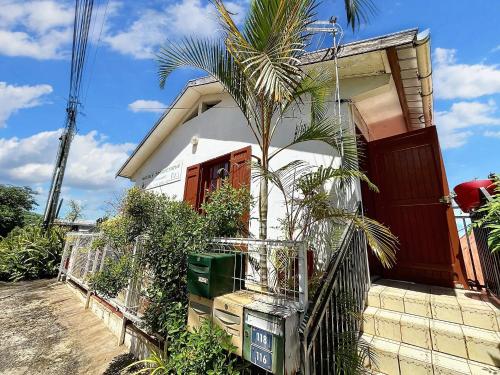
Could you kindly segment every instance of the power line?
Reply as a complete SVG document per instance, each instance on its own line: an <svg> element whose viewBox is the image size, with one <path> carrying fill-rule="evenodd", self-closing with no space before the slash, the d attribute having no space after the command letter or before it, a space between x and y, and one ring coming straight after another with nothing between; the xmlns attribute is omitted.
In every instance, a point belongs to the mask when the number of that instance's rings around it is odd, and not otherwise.
<svg viewBox="0 0 500 375"><path fill-rule="evenodd" d="M66 111L66 125L60 137L60 142L53 173L47 203L45 209L43 225L47 227L51 225L57 215L60 194L70 148L76 129L76 117L78 112L79 100L89 33L91 23L94 0L76 0L75 5L75 11L70 76L69 93Z"/></svg>
<svg viewBox="0 0 500 375"><path fill-rule="evenodd" d="M99 47L105 22L106 22L107 15L109 3L109 0L106 0L106 3L103 18L100 29L98 38L96 44L92 64L91 62L89 77L84 97L83 103L86 103L86 101L88 94L92 78L96 60L97 54Z"/></svg>

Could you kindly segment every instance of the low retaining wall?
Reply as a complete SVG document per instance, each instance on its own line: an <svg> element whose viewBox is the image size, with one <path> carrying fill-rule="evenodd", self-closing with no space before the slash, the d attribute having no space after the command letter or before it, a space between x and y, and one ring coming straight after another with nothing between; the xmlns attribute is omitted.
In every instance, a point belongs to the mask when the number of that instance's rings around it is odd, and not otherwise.
<svg viewBox="0 0 500 375"><path fill-rule="evenodd" d="M65 284L80 300L82 304L96 315L117 338L117 345L123 345L136 357L140 359L146 358L150 354L152 350L158 351L158 347L154 341L131 321L125 318L121 312L99 297L95 295L87 296L87 291L80 286L71 281L66 281Z"/></svg>

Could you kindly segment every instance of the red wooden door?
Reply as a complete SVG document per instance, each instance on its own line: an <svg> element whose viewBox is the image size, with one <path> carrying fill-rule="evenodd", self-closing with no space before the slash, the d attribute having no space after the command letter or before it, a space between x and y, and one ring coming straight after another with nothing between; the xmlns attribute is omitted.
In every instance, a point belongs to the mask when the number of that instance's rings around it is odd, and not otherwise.
<svg viewBox="0 0 500 375"><path fill-rule="evenodd" d="M370 207L373 211L371 215L381 222L387 225L400 240L400 248L397 254L397 264L391 269L382 269L382 277L446 286L452 286L457 283L466 286L456 225L451 207L439 201L442 197L450 195L435 126L368 143L369 174L372 180L380 189L380 194L372 194L367 198L372 200ZM380 273L381 268L374 265Z"/></svg>

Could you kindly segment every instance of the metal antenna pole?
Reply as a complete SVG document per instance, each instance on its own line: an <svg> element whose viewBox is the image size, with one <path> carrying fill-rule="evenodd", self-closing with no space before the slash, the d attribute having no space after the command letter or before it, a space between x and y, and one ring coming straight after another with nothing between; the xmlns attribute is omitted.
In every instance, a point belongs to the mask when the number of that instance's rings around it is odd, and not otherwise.
<svg viewBox="0 0 500 375"><path fill-rule="evenodd" d="M312 33L331 34L333 39L333 44L332 48L335 71L335 95L334 99L337 103L337 108L334 109L340 126L340 137L342 138L343 134L343 130L341 110L340 81L338 67L338 54L340 43L344 34L342 27L337 22L337 17L332 17L327 21L317 21L312 23L306 30ZM344 149L342 140L341 138L340 151L341 158L344 156Z"/></svg>

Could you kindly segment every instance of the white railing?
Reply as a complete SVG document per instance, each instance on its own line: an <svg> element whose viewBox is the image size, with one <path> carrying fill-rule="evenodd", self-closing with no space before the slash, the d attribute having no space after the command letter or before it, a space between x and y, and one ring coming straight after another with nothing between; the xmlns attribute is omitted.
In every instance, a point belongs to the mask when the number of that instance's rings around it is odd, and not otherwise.
<svg viewBox="0 0 500 375"><path fill-rule="evenodd" d="M235 262L233 289L247 289L277 297L277 301L282 299L283 303L296 302L300 310L305 310L308 300L307 257L304 243L298 242L275 240L260 240L240 238L217 238L210 241L206 249L200 249L200 253L217 253L222 252L240 254L243 261ZM107 243L102 247L92 246L93 242L101 238L99 233L91 233L69 232L67 237L61 261L58 279L64 277L76 283L88 293L88 299L93 292L89 283L91 275L98 271L102 270L107 259L116 260L125 253L142 254L145 237L138 237L132 247L128 249L115 249ZM132 321L140 321L148 303L145 293L151 279L146 269L139 269L129 281L129 285L114 298L104 299ZM260 279L259 265L264 252L265 251L268 278L266 286Z"/></svg>

